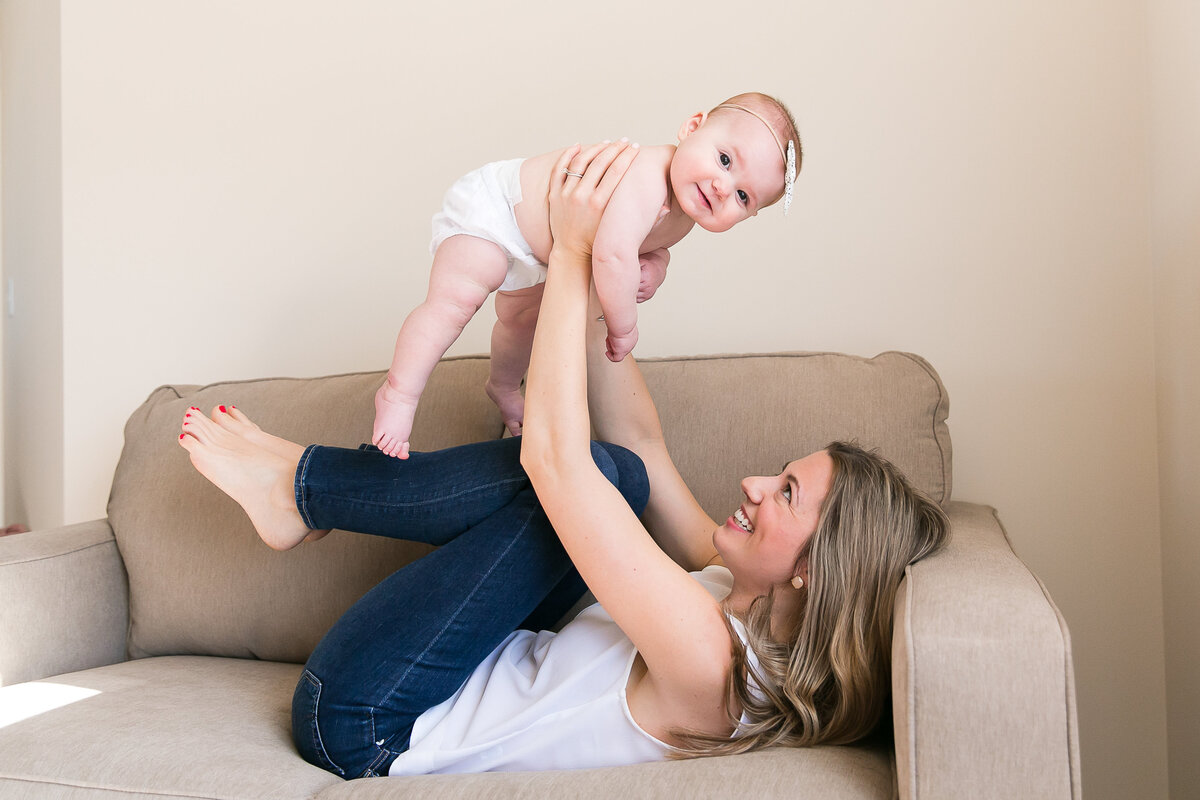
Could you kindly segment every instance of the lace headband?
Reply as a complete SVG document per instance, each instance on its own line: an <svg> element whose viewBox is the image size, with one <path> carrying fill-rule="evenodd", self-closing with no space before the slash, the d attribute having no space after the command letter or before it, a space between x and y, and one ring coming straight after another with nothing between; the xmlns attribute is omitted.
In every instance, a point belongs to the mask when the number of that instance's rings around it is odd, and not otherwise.
<svg viewBox="0 0 1200 800"><path fill-rule="evenodd" d="M715 110L724 108L740 110L749 114L760 120L768 129L785 161L785 182L783 202L783 209L786 217L793 197L793 188L796 175L796 154L794 142L789 139L786 148L776 133L774 128L768 120L757 112L743 105L727 103L716 106Z"/></svg>

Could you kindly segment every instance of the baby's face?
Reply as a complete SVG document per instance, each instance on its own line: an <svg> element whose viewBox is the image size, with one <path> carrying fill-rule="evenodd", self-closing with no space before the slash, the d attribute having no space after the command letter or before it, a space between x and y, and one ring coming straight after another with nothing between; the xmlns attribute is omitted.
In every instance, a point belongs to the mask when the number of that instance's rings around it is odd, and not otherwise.
<svg viewBox="0 0 1200 800"><path fill-rule="evenodd" d="M679 144L670 166L670 180L675 197L682 210L701 227L712 232L723 232L779 199L784 190L784 160L773 135L764 123L753 115L735 110L728 110L709 117L701 124L699 115L692 118L681 128Z"/></svg>

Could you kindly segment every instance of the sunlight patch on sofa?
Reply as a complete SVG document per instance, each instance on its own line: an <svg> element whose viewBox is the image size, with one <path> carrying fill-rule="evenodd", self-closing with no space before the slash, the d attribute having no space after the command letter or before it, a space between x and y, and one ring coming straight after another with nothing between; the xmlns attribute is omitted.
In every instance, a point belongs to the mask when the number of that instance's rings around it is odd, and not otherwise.
<svg viewBox="0 0 1200 800"><path fill-rule="evenodd" d="M0 688L0 729L15 723L100 694L100 691L76 686L46 682L33 682Z"/></svg>

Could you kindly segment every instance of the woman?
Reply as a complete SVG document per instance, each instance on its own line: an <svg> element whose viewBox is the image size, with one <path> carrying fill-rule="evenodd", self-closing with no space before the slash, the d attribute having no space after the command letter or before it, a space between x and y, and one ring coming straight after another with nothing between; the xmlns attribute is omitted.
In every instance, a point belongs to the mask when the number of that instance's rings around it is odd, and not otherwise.
<svg viewBox="0 0 1200 800"><path fill-rule="evenodd" d="M888 695L891 622L895 592L906 565L936 549L948 534L944 514L882 459L841 443L788 464L779 475L744 479L745 502L720 526L702 511L670 460L653 404L632 358L613 364L603 357L605 328L590 290L590 246L603 208L637 150L620 143L564 152L550 194L554 244L527 383L524 436L396 460L375 451L300 446L265 434L236 409L219 407L210 418L189 411L180 440L201 472L240 503L267 544L284 550L333 527L442 545L372 589L333 626L311 656L293 699L293 738L305 759L341 776L604 766L682 756L739 752L766 746L849 742L869 734L883 715ZM565 612L583 590L579 575L600 601L555 634L539 630ZM607 444L589 442L592 425Z"/></svg>

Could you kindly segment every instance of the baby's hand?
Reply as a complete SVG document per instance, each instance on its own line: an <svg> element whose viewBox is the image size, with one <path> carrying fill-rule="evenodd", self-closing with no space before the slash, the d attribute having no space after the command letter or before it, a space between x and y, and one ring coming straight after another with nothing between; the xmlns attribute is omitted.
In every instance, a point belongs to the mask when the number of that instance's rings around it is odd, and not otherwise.
<svg viewBox="0 0 1200 800"><path fill-rule="evenodd" d="M665 279L665 275L670 258L669 250L661 248L639 256L640 270L640 280L636 300L639 304L651 298Z"/></svg>
<svg viewBox="0 0 1200 800"><path fill-rule="evenodd" d="M636 325L626 334L616 336L610 332L606 339L606 355L612 362L620 362L632 351L638 339L638 329Z"/></svg>
<svg viewBox="0 0 1200 800"><path fill-rule="evenodd" d="M372 443L387 455L407 460L409 454L409 440L416 409L416 402L402 395L385 380L375 396L376 416L373 429Z"/></svg>

